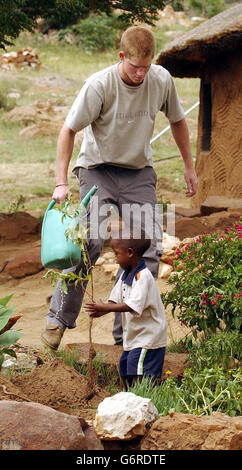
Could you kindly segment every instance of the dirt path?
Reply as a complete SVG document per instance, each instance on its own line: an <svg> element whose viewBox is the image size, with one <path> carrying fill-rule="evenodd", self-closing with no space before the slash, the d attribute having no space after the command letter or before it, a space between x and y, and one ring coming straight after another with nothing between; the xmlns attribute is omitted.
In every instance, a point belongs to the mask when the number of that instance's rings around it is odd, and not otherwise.
<svg viewBox="0 0 242 470"><path fill-rule="evenodd" d="M49 279L43 279L45 271L42 271L37 274L28 276L21 279L8 279L2 274L0 274L0 298L14 294L8 305L17 307L15 313L23 316L15 326L22 330L23 336L19 341L23 346L30 346L39 349L43 348L40 338L41 331L45 325L45 319L48 308L47 298L52 294L53 290ZM107 315L98 319L94 319L92 331L92 338L94 343L113 344L112 328L113 324L114 314ZM82 308L77 321L77 327L71 330L67 330L62 341L63 346L69 343L79 343L88 341L88 317ZM107 273L106 275L102 267L98 266L94 268L94 285L95 299L106 301L111 290L114 282ZM6 261L23 251L32 246L34 240L26 240L22 242L1 243L0 248L0 267ZM185 330L172 317L168 310L167 312L169 341L184 336ZM158 283L160 292L165 292L169 287L166 281L159 278ZM84 302L88 300L89 287L85 296Z"/></svg>

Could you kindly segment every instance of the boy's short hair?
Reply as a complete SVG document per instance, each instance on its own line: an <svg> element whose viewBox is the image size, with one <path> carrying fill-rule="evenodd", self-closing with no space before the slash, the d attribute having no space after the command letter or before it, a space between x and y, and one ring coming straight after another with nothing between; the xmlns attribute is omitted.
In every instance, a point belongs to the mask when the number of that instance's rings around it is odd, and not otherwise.
<svg viewBox="0 0 242 470"><path fill-rule="evenodd" d="M125 249L132 248L135 253L139 256L143 256L143 255L148 248L149 248L151 243L151 239L146 236L145 232L141 229L140 236L141 237L137 237L132 231L127 232L119 231L114 238L111 238L111 240L118 242L120 246L124 248Z"/></svg>
<svg viewBox="0 0 242 470"><path fill-rule="evenodd" d="M153 33L148 29L144 27L138 26L130 26L122 35L120 44L120 48L125 54L125 56L129 58L134 57L138 57L145 58L149 56L153 58L155 53L155 41Z"/></svg>

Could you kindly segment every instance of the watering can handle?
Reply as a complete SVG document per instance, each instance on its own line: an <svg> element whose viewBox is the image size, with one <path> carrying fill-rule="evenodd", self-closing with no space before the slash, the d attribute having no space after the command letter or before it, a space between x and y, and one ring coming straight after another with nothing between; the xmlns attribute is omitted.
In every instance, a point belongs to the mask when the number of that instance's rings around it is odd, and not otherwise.
<svg viewBox="0 0 242 470"><path fill-rule="evenodd" d="M89 191L83 199L80 204L85 207L86 207L91 197L92 196L94 195L98 188L97 184L96 186L95 184ZM47 212L52 209L56 202L55 200L52 200L48 206L46 210L46 212Z"/></svg>

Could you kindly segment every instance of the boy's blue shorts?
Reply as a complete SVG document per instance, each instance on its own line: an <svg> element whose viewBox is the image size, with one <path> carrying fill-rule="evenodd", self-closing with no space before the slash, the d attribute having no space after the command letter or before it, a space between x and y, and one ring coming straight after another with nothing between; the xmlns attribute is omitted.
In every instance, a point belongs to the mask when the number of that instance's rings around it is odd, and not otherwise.
<svg viewBox="0 0 242 470"><path fill-rule="evenodd" d="M162 347L157 349L151 349L137 348L130 351L123 351L122 355L120 359L119 368L120 376L124 378L131 376L152 376L158 378L162 377L162 372L164 360L165 352L166 347Z"/></svg>

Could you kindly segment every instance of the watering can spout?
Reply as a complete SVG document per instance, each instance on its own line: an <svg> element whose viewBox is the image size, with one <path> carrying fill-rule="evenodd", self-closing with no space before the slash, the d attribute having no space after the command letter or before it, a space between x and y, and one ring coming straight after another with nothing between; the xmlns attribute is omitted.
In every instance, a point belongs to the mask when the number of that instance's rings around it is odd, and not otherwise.
<svg viewBox="0 0 242 470"><path fill-rule="evenodd" d="M81 251L77 244L74 244L71 239L66 239L65 232L72 220L71 218L67 216L63 219L61 212L52 208L55 204L55 200L52 200L46 210L43 221L41 235L41 262L44 267L49 268L65 269L77 265L82 256ZM94 185L85 196L80 203L80 205L86 208L92 196L96 193L98 186Z"/></svg>

